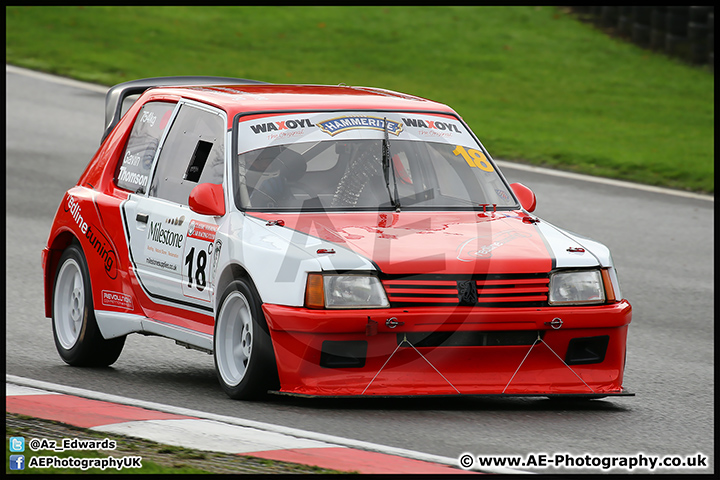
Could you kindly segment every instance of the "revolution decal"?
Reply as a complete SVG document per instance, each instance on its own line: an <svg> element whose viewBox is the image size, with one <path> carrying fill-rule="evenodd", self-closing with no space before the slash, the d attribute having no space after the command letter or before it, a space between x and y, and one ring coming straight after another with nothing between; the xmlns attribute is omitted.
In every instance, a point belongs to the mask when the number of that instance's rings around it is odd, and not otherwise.
<svg viewBox="0 0 720 480"><path fill-rule="evenodd" d="M124 309L133 310L133 304L132 297L128 295L118 292L103 290L102 293L102 305L105 306Z"/></svg>

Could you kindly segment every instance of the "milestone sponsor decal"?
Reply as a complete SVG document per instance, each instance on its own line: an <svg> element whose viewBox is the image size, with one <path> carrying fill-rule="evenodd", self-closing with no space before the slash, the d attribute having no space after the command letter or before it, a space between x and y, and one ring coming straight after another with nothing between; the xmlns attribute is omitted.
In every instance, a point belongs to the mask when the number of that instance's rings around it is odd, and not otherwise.
<svg viewBox="0 0 720 480"><path fill-rule="evenodd" d="M102 304L105 306L113 307L131 310L133 309L132 297L128 295L122 293L106 290L102 290Z"/></svg>
<svg viewBox="0 0 720 480"><path fill-rule="evenodd" d="M148 230L148 238L155 242L179 249L182 245L184 237L182 234L175 232L169 229L164 229L162 223L156 223L151 221Z"/></svg>
<svg viewBox="0 0 720 480"><path fill-rule="evenodd" d="M109 278L114 280L117 276L117 257L115 253L111 248L112 246L110 242L98 228L88 222L83 218L81 206L78 202L72 195L68 195L68 199L67 206L63 208L65 212L70 214L85 239L89 244L92 251L94 251L103 263L104 269Z"/></svg>
<svg viewBox="0 0 720 480"><path fill-rule="evenodd" d="M192 238L206 241L213 242L215 238L216 232L219 226L211 224L202 222L196 220L192 220L188 226L187 238Z"/></svg>
<svg viewBox="0 0 720 480"><path fill-rule="evenodd" d="M383 118L368 116L355 115L351 116L338 117L331 119L318 122L318 126L323 132L333 136L340 133L355 129L368 129L384 131L385 125L385 119ZM387 126L388 133L398 136L403 129L403 125L399 122L387 119Z"/></svg>

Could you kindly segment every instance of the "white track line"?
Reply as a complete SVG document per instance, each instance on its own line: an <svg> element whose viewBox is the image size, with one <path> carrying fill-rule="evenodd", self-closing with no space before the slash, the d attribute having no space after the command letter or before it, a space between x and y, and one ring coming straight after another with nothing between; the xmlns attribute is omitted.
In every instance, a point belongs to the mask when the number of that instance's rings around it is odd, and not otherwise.
<svg viewBox="0 0 720 480"><path fill-rule="evenodd" d="M593 176L517 163L495 159L493 160L502 168L514 169L552 176L621 187L656 193L710 201L714 201L714 196L641 184ZM6 72L29 76L52 82L90 90L105 94L109 88L105 86L84 82L26 69L6 64Z"/></svg>
<svg viewBox="0 0 720 480"><path fill-rule="evenodd" d="M439 464L458 467L458 458L446 457L415 451L319 433L278 425L215 414L179 407L134 399L110 394L72 387L6 374L6 382L14 384L97 400L138 407L180 415L199 418L244 427L253 428L269 432L273 432L302 439L310 440L392 455ZM481 472L503 474L526 474L530 472L507 468L483 468Z"/></svg>

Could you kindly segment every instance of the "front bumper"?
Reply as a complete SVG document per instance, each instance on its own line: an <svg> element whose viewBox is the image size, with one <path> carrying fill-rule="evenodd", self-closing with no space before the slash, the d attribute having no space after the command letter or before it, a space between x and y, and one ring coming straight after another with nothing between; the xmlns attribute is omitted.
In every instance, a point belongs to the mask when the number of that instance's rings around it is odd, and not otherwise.
<svg viewBox="0 0 720 480"><path fill-rule="evenodd" d="M623 301L610 305L577 307L527 308L428 307L424 308L365 310L316 310L267 304L263 308L273 342L281 386L280 393L319 396L494 395L627 395L622 385L624 371L627 329L631 319L631 305Z"/></svg>

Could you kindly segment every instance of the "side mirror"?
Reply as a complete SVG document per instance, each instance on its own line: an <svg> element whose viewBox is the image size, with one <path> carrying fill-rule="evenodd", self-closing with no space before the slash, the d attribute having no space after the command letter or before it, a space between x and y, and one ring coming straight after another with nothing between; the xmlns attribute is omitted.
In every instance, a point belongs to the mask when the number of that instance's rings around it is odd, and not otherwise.
<svg viewBox="0 0 720 480"><path fill-rule="evenodd" d="M521 205L526 211L531 212L535 211L536 205L536 199L535 195L531 189L520 183L514 183L510 185L515 195L519 200Z"/></svg>
<svg viewBox="0 0 720 480"><path fill-rule="evenodd" d="M189 206L192 211L201 215L222 216L225 214L225 208L224 193L222 185L207 183L202 183L193 188L189 197Z"/></svg>

